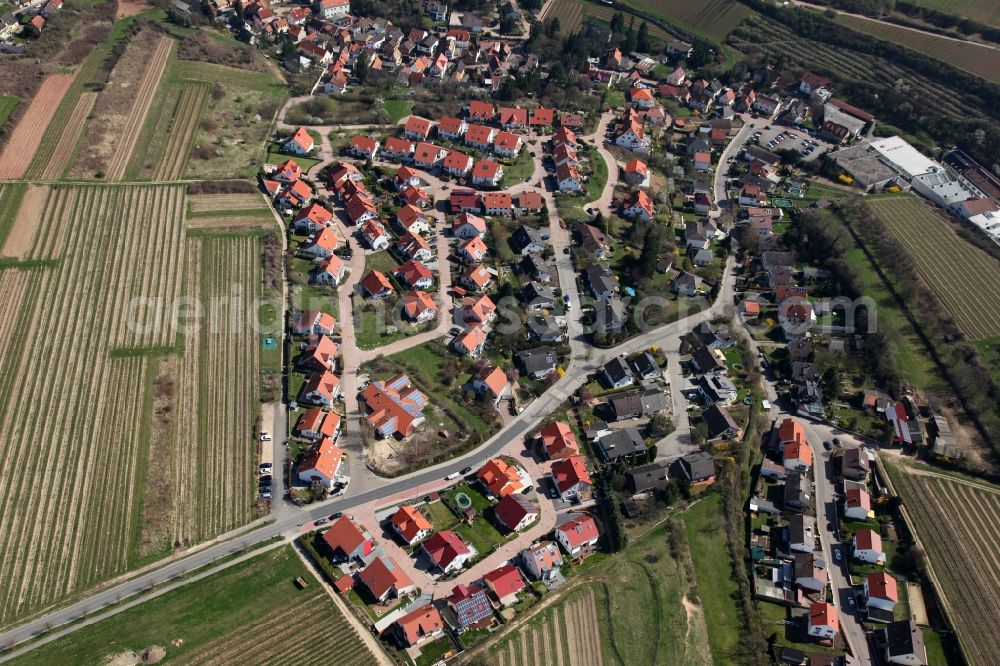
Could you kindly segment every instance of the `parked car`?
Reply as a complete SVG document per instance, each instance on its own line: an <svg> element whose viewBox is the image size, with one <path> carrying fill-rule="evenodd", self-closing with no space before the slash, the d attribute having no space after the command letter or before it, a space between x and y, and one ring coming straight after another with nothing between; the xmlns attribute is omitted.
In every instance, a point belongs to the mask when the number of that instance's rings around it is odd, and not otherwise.
<svg viewBox="0 0 1000 666"><path fill-rule="evenodd" d="M261 432L260 437L260 441L272 441L272 437L271 434L265 431L266 432Z"/></svg>
<svg viewBox="0 0 1000 666"><path fill-rule="evenodd" d="M259 479L259 483L262 485L266 484L270 485L272 481L272 475L269 473L265 474L262 474Z"/></svg>
<svg viewBox="0 0 1000 666"><path fill-rule="evenodd" d="M840 562L842 559L842 554L841 550L838 548L834 550L834 557L837 562Z"/></svg>
<svg viewBox="0 0 1000 666"><path fill-rule="evenodd" d="M449 481L456 479L460 476L460 472L456 472L450 474L445 477L444 478Z"/></svg>
<svg viewBox="0 0 1000 666"><path fill-rule="evenodd" d="M260 493L260 498L263 499L271 499L271 495L270 488L266 489L267 490L262 489Z"/></svg>
<svg viewBox="0 0 1000 666"><path fill-rule="evenodd" d="M339 512L335 512L328 517L329 520L335 520L343 516L343 512L337 511Z"/></svg>
<svg viewBox="0 0 1000 666"><path fill-rule="evenodd" d="M320 526L325 524L329 522L327 518L320 518L316 520L315 519L314 524L316 526Z"/></svg>
<svg viewBox="0 0 1000 666"><path fill-rule="evenodd" d="M463 468L460 473L464 475L469 473L473 470L473 466L466 466L468 467Z"/></svg>

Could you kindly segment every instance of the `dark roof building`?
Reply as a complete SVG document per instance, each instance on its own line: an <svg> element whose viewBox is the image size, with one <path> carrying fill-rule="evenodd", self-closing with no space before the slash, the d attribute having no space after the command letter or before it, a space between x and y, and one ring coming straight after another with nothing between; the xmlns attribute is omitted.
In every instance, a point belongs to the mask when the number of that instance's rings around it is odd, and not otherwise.
<svg viewBox="0 0 1000 666"><path fill-rule="evenodd" d="M630 456L641 455L646 455L647 448L641 435L636 428L625 428L613 432L597 441L596 445L604 461L611 461Z"/></svg>
<svg viewBox="0 0 1000 666"><path fill-rule="evenodd" d="M714 458L708 453L704 451L699 452L687 455L679 459L678 464L682 474L691 484L703 484L708 483L715 479L716 472Z"/></svg>
<svg viewBox="0 0 1000 666"><path fill-rule="evenodd" d="M654 463L634 468L626 474L629 486L634 492L639 493L654 490L663 489L667 486L668 480L667 465L662 463Z"/></svg>

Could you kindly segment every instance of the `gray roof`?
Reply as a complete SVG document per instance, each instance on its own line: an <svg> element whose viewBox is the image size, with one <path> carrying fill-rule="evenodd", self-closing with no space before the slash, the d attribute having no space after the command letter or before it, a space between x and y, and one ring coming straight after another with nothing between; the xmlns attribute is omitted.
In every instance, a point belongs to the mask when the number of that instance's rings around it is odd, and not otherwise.
<svg viewBox="0 0 1000 666"><path fill-rule="evenodd" d="M811 502L811 485L808 477L799 472L789 472L786 477L784 492L784 500L786 505L795 505L808 506Z"/></svg>
<svg viewBox="0 0 1000 666"><path fill-rule="evenodd" d="M620 329L627 323L627 315L624 303L615 296L599 301L600 310L597 312L598 318L598 322L608 329Z"/></svg>
<svg viewBox="0 0 1000 666"><path fill-rule="evenodd" d="M606 292L615 293L618 289L618 283L607 268L603 265L595 264L587 268L584 273L594 295Z"/></svg>
<svg viewBox="0 0 1000 666"><path fill-rule="evenodd" d="M558 361L557 353L551 347L540 347L523 351L518 353L516 358L526 373L534 374L543 370L550 370L555 368Z"/></svg>
<svg viewBox="0 0 1000 666"><path fill-rule="evenodd" d="M641 492L653 489L660 489L665 488L668 482L667 465L662 463L654 463L634 468L626 473L635 492Z"/></svg>
<svg viewBox="0 0 1000 666"><path fill-rule="evenodd" d="M890 623L885 630L886 636L887 650L890 657L914 654L921 662L926 664L926 653L921 631L913 621L899 621Z"/></svg>
<svg viewBox="0 0 1000 666"><path fill-rule="evenodd" d="M664 392L654 389L643 391L631 391L611 398L609 402L611 408L615 415L620 418L635 414L642 416L649 416L669 408Z"/></svg>
<svg viewBox="0 0 1000 666"><path fill-rule="evenodd" d="M636 428L626 428L614 431L598 440L596 444L605 460L614 460L628 455L645 454L647 448L641 435Z"/></svg>
<svg viewBox="0 0 1000 666"><path fill-rule="evenodd" d="M710 478L715 475L715 460L708 452L701 451L684 456L680 460L680 466L690 481L695 482Z"/></svg>
<svg viewBox="0 0 1000 666"><path fill-rule="evenodd" d="M521 252L526 248L533 244L543 244L543 239L537 229L525 225L521 225L515 230L511 236L511 243L516 252Z"/></svg>
<svg viewBox="0 0 1000 666"><path fill-rule="evenodd" d="M804 544L811 549L814 549L816 532L815 527L815 518L801 514L794 514L789 520L789 543L796 544Z"/></svg>
<svg viewBox="0 0 1000 666"><path fill-rule="evenodd" d="M630 359L630 363L635 372L640 376L655 375L660 374L660 369L649 352L644 352Z"/></svg>
<svg viewBox="0 0 1000 666"><path fill-rule="evenodd" d="M602 370L615 385L618 381L627 377L632 378L631 370L622 358L617 356L606 362Z"/></svg>
<svg viewBox="0 0 1000 666"><path fill-rule="evenodd" d="M713 405L702 414L703 418L708 428L708 433L709 439L714 439L721 436L735 432L739 430L739 426L733 418L725 408L718 405Z"/></svg>

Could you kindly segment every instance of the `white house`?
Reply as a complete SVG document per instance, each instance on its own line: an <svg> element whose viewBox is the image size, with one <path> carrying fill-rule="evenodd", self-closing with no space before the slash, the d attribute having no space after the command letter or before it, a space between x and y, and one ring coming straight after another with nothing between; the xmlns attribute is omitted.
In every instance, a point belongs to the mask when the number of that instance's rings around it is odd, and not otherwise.
<svg viewBox="0 0 1000 666"><path fill-rule="evenodd" d="M865 490L858 488L850 488L845 492L844 509L844 515L847 520L866 521L870 518L872 513L871 506L871 499L869 493Z"/></svg>
<svg viewBox="0 0 1000 666"><path fill-rule="evenodd" d="M837 613L837 609L831 604L823 602L814 602L811 606L807 624L809 636L826 640L832 640L839 632L839 619Z"/></svg>
<svg viewBox="0 0 1000 666"><path fill-rule="evenodd" d="M556 527L555 532L556 539L565 552L573 558L584 556L595 546L599 538L599 532L595 521L591 516L584 514L578 514L568 521Z"/></svg>
<svg viewBox="0 0 1000 666"><path fill-rule="evenodd" d="M898 591L896 579L886 572L879 572L875 573L869 573L864 583L864 594L868 607L891 612L898 602Z"/></svg>
<svg viewBox="0 0 1000 666"><path fill-rule="evenodd" d="M854 559L866 563L882 565L885 561L885 554L883 551L881 536L876 532L870 529L864 528L856 531L852 541L852 550Z"/></svg>
<svg viewBox="0 0 1000 666"><path fill-rule="evenodd" d="M306 483L318 482L328 489L333 486L341 460L341 451L332 438L325 438L311 446L297 469L297 473L300 480Z"/></svg>

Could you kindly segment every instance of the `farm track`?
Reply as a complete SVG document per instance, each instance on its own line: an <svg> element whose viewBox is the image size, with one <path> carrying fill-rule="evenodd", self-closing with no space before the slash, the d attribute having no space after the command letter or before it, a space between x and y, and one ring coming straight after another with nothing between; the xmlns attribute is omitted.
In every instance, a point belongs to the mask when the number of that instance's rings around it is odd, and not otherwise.
<svg viewBox="0 0 1000 666"><path fill-rule="evenodd" d="M198 125L209 91L209 84L200 83L185 86L180 96L173 122L170 128L165 149L154 175L154 181L176 180L181 177L189 155L191 143L197 130Z"/></svg>
<svg viewBox="0 0 1000 666"><path fill-rule="evenodd" d="M147 66L141 85L136 91L133 100L133 105L107 168L107 181L112 182L119 181L123 178L131 156L132 150L141 133L142 127L170 55L176 42L165 36L161 36Z"/></svg>
<svg viewBox="0 0 1000 666"><path fill-rule="evenodd" d="M30 272L9 269L0 271L0 358L5 358L14 333L13 328L17 322L17 318L27 288Z"/></svg>
<svg viewBox="0 0 1000 666"><path fill-rule="evenodd" d="M914 528L927 549L930 562L940 582L945 603L951 614L966 657L970 664L990 664L994 656L1000 653L1000 639L982 615L982 608L995 608L1000 601L1000 584L997 580L996 531L1000 513L1000 497L989 489L977 490L963 483L906 469L901 466L899 479L904 503L914 522Z"/></svg>
<svg viewBox="0 0 1000 666"><path fill-rule="evenodd" d="M69 164L69 160L80 138L84 125L96 102L99 93L93 92L86 92L79 95L69 119L62 127L58 140L49 152L50 157L40 175L41 179L48 180L54 180L60 178Z"/></svg>
<svg viewBox="0 0 1000 666"><path fill-rule="evenodd" d="M21 178L30 166L43 137L63 98L73 82L76 74L53 74L48 76L34 96L24 115L11 135L0 157L0 178L9 179Z"/></svg>
<svg viewBox="0 0 1000 666"><path fill-rule="evenodd" d="M911 256L920 276L971 338L978 339L1000 334L1000 267L995 259L964 241L951 230L946 221L920 201L912 197L875 200L870 203L872 209ZM914 233L914 226L919 227L919 233Z"/></svg>
<svg viewBox="0 0 1000 666"><path fill-rule="evenodd" d="M173 74L178 79L209 83L221 82L245 88L254 89L262 86L275 85L276 81L270 73L258 72L205 62L177 59L172 68Z"/></svg>

